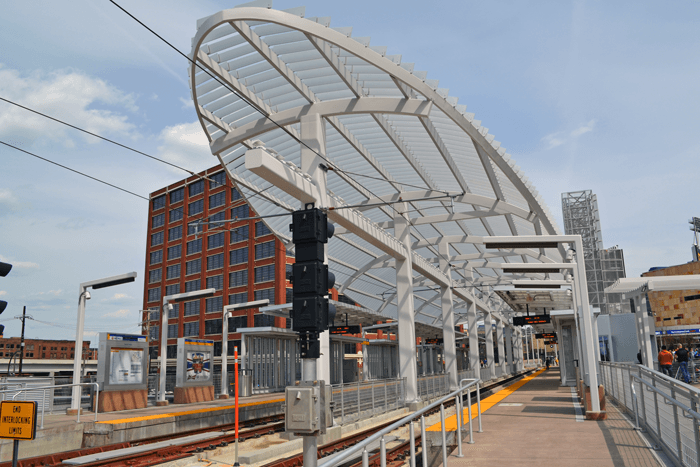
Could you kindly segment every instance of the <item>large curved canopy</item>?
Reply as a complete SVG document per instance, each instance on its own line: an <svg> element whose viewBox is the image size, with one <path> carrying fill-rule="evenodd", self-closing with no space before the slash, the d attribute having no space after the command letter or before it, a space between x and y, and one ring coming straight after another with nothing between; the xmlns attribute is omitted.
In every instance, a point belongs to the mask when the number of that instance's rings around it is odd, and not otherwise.
<svg viewBox="0 0 700 467"><path fill-rule="evenodd" d="M190 83L194 103L212 150L257 213L262 216L299 210L299 201L245 168L244 155L250 147L262 145L295 171L300 165L300 120L303 115L320 113L325 127L328 193L334 206L357 205L373 228L392 238L396 209L393 203L401 197L411 224L416 319L428 323L440 322L439 273L440 259L448 260L457 310L474 299L481 308L494 307L486 301L499 298L473 285L473 279L501 276L500 263L562 262L557 250L521 249L485 250L479 238L491 236L559 234L558 228L536 190L488 129L424 72L401 60L401 55L386 55L387 47L371 46L369 37L352 37L350 28L331 28L329 18L304 18L304 8L283 11L248 6L226 10L199 21L191 52ZM394 258L371 242L340 228L328 247L329 263L341 290L362 305L396 318ZM266 217L265 222L290 248L289 217ZM523 273L522 278L540 276Z"/></svg>

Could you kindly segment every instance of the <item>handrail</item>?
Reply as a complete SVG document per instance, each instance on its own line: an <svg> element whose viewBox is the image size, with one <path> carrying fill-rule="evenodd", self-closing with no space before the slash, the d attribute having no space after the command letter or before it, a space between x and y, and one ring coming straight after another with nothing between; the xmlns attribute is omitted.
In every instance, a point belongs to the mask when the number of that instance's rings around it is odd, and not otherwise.
<svg viewBox="0 0 700 467"><path fill-rule="evenodd" d="M15 389L0 390L0 394L9 393L17 393L13 395L11 400L15 400L19 393L28 391L43 390L41 413L41 424L40 429L44 429L44 402L46 398L46 390L50 389L63 388L78 386L95 386L95 422L97 422L97 418L99 405L99 384L95 382L88 382L86 383L79 383L60 385L56 385L32 387L27 387ZM77 411L77 422L80 422L80 406Z"/></svg>
<svg viewBox="0 0 700 467"><path fill-rule="evenodd" d="M423 408L397 421L380 431L349 448L335 457L324 462L320 463L318 467L328 467L341 464L353 455L364 451L367 446L372 443L383 438L388 433L408 423L412 423L414 419L439 406L442 407L444 402L453 397L461 396L465 389L479 384L480 379L472 379L470 383L458 389ZM442 421L443 432L444 434L444 420ZM443 444L443 451L447 448L443 442ZM422 441L426 445L424 435ZM460 445L462 440L459 440Z"/></svg>

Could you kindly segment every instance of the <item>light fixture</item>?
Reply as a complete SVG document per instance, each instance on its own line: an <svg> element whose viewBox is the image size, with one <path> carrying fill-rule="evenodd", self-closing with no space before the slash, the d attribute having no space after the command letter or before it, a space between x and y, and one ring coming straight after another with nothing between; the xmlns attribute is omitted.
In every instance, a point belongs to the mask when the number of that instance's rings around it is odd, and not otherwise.
<svg viewBox="0 0 700 467"><path fill-rule="evenodd" d="M86 291L84 294L86 300L87 300L91 299L91 295L89 291Z"/></svg>

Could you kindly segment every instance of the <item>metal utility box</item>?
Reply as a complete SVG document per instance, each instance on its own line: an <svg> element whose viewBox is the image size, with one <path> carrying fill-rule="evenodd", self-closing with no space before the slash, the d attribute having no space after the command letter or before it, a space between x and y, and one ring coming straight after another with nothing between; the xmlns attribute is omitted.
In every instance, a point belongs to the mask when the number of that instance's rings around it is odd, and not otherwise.
<svg viewBox="0 0 700 467"><path fill-rule="evenodd" d="M107 333L99 333L97 380L101 391L116 391L139 390L147 389L148 353L148 342L146 336L138 335Z"/></svg>
<svg viewBox="0 0 700 467"><path fill-rule="evenodd" d="M322 380L313 382L296 382L296 385L285 388L285 430L297 434L325 434L327 426L332 426L332 414L330 410L330 386L326 386Z"/></svg>
<svg viewBox="0 0 700 467"><path fill-rule="evenodd" d="M213 386L213 353L214 341L184 338L178 338L177 349L176 387Z"/></svg>

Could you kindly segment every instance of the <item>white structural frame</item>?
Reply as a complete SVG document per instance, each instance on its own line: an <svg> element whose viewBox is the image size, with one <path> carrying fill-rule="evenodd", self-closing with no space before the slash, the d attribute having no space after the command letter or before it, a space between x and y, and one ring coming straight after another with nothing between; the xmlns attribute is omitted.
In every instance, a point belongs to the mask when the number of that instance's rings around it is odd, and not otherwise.
<svg viewBox="0 0 700 467"><path fill-rule="evenodd" d="M328 263L338 278L339 290L363 305L398 321L400 374L407 379L407 402L416 402L415 322L441 323L445 342L454 341L454 323L465 317L471 330L479 313L507 324L503 303L491 294L491 287L517 280L562 280L561 272L573 267L563 262L566 251L561 243L576 243L572 236L563 236L536 190L506 152L482 124L442 88L397 56L386 55L386 47L370 47L368 38L352 38L349 28L330 28L330 18L304 18L304 10L276 11L265 1L260 8L250 5L222 11L199 21L190 56L195 62L188 71L194 104L211 149L253 209L285 245L292 247L285 217L264 217L289 213L308 202L326 210L337 231L327 247ZM523 236L536 238L530 245L487 251L484 244L500 237L519 241ZM328 362L322 360L313 377L327 381ZM516 270L532 264L551 266L543 273ZM456 369L455 355L446 349L446 367ZM503 275L504 264L516 272L511 276ZM576 281L586 280L577 268ZM479 360L470 353L470 363Z"/></svg>

